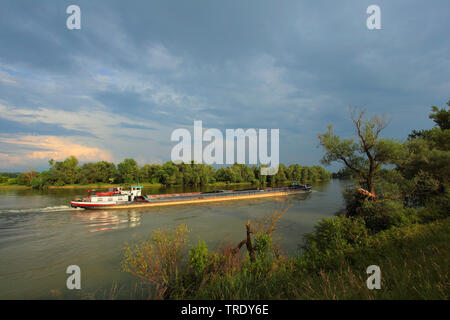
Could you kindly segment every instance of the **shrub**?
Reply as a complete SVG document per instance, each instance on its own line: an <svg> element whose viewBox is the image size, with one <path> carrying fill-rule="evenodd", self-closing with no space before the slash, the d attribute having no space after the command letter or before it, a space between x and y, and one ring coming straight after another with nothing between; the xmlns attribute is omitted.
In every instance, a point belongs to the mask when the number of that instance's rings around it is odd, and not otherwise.
<svg viewBox="0 0 450 320"><path fill-rule="evenodd" d="M136 276L148 283L153 285L156 298L170 298L179 288L181 278L180 271L183 258L186 250L187 234L189 231L186 225L180 225L172 231L157 230L154 234L152 238L146 241L141 241L137 244L133 246L127 246L125 249L124 259L122 263L123 270Z"/></svg>
<svg viewBox="0 0 450 320"><path fill-rule="evenodd" d="M255 238L253 245L258 258L265 259L269 257L271 252L272 252L272 239L271 234L262 233L258 233Z"/></svg>
<svg viewBox="0 0 450 320"><path fill-rule="evenodd" d="M445 190L442 194L437 196L427 199L425 203L425 207L418 210L418 218L423 222L428 222L440 219L444 219L450 217L450 189L446 185Z"/></svg>
<svg viewBox="0 0 450 320"><path fill-rule="evenodd" d="M335 218L327 218L320 221L314 229L314 232L306 235L306 249L309 244L313 244L320 250L340 250L352 245L364 245L368 235L363 220L358 218L349 218L340 216Z"/></svg>
<svg viewBox="0 0 450 320"><path fill-rule="evenodd" d="M358 192L356 188L352 187L348 188L346 188L343 193L344 200L346 205L346 216L349 217L355 217L359 216L359 214L358 210L363 204L366 197Z"/></svg>
<svg viewBox="0 0 450 320"><path fill-rule="evenodd" d="M363 219L367 228L374 233L394 227L406 226L410 224L418 221L416 209L405 207L401 201L393 200L381 200L377 201L365 200L360 208L357 209L357 215Z"/></svg>
<svg viewBox="0 0 450 320"><path fill-rule="evenodd" d="M366 228L373 233L388 229L395 226L405 226L419 221L418 210L412 207L407 207L404 199L401 195L399 186L393 183L384 181L380 184L384 193L378 193L375 200L367 198L366 196L361 194L355 189L349 189L345 191L344 196L346 204L346 217L361 218L364 220Z"/></svg>
<svg viewBox="0 0 450 320"><path fill-rule="evenodd" d="M304 236L305 244L301 247L303 254L299 259L300 267L308 269L324 269L335 268L344 261L346 252L353 249L365 246L368 240L368 232L365 226L364 220L360 218L351 218L340 216L335 218L329 218L321 220L315 228L313 232L309 233Z"/></svg>
<svg viewBox="0 0 450 320"><path fill-rule="evenodd" d="M258 232L255 236L253 240L253 248L255 251L255 258L253 262L251 259L246 260L243 266L244 272L247 272L251 277L259 278L267 276L274 266L275 258L272 242L273 242L272 235L262 232Z"/></svg>
<svg viewBox="0 0 450 320"><path fill-rule="evenodd" d="M189 251L189 265L190 267L196 275L198 275L204 272L209 263L208 249L204 241L200 239L199 239L196 247L192 246L191 245L191 249Z"/></svg>

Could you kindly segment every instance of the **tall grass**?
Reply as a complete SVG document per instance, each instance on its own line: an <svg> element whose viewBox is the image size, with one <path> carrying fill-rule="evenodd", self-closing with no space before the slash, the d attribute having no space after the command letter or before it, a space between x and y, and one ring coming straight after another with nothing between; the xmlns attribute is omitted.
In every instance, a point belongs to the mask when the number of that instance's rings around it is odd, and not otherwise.
<svg viewBox="0 0 450 320"><path fill-rule="evenodd" d="M202 299L448 299L450 287L448 274L450 252L449 243L450 219L425 225L415 225L410 227L387 231L382 235L370 239L370 244L366 247L348 251L340 265L333 270L319 270L311 271L298 268L296 259L284 258L274 261L271 269L261 273L250 273L243 269L233 275L219 276L214 277L189 298ZM373 264L380 266L382 273L382 284L380 290L369 290L366 285L366 268Z"/></svg>
<svg viewBox="0 0 450 320"><path fill-rule="evenodd" d="M181 265L186 251L187 235L189 231L186 225L180 225L172 231L157 230L151 238L145 241L141 241L133 246L127 246L125 249L125 258L122 264L123 270L136 276L146 283L152 285L155 296L154 297L158 299L167 298L171 296L173 291L177 286L180 279Z"/></svg>
<svg viewBox="0 0 450 320"><path fill-rule="evenodd" d="M187 246L187 235L189 231L186 225L181 225L170 231L157 230L150 239L126 247L122 270L137 276L147 288L145 298L168 299L449 299L450 218L424 223L401 224L376 233L369 232L364 219L343 216L322 220L315 228L314 232L305 236L305 244L297 257L284 256L273 241L272 234L276 229L276 224L287 210L277 211L270 217L258 223L246 222L246 237L237 245L223 244L218 251L211 252L203 241L199 240L196 245ZM381 290L369 290L366 285L366 268L371 265L379 265L382 273Z"/></svg>

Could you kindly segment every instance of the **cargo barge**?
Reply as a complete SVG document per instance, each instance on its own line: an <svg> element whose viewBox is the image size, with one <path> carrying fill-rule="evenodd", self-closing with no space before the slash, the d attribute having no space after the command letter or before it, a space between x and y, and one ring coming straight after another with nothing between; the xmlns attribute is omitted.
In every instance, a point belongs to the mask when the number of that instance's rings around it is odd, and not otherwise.
<svg viewBox="0 0 450 320"><path fill-rule="evenodd" d="M142 195L142 186L131 186L131 190L125 190L121 187L112 189L112 191L95 193L88 191L88 196L84 198L71 201L71 206L75 208L94 209L123 209L143 207L152 207L174 205L200 203L261 198L311 192L311 186L308 184L300 184L295 182L291 185L286 187L268 188L260 188L240 190L218 190L206 192L182 193L174 194Z"/></svg>

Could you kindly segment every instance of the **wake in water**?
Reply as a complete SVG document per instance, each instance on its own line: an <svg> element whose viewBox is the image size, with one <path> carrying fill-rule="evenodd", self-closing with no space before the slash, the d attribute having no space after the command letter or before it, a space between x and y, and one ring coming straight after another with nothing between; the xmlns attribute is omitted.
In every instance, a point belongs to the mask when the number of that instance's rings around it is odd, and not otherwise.
<svg viewBox="0 0 450 320"><path fill-rule="evenodd" d="M81 208L74 208L70 206L66 205L61 205L59 206L55 206L40 208L36 208L14 209L0 209L0 214L17 213L39 213L52 212L73 211L85 211L85 209ZM314 190L311 190L312 193L316 193L321 191Z"/></svg>
<svg viewBox="0 0 450 320"><path fill-rule="evenodd" d="M29 213L44 212L48 212L69 211L74 211L85 210L81 208L73 208L69 206L65 205L60 205L62 206L56 206L41 208L36 208L16 209L0 209L0 214L7 213Z"/></svg>

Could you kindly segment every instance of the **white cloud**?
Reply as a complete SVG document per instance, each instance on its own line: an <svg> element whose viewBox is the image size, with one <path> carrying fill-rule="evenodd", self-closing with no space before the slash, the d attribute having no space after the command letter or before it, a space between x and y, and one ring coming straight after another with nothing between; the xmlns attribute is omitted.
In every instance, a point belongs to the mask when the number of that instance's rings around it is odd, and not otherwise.
<svg viewBox="0 0 450 320"><path fill-rule="evenodd" d="M0 82L2 82L6 84L13 85L17 85L17 83L15 79L10 75L7 73L0 70Z"/></svg>
<svg viewBox="0 0 450 320"><path fill-rule="evenodd" d="M151 70L164 70L166 69L171 70L175 70L179 67L182 62L182 58L171 54L166 47L160 44L149 46L148 50L148 54L146 59L147 65Z"/></svg>
<svg viewBox="0 0 450 320"><path fill-rule="evenodd" d="M72 155L77 157L81 161L94 161L105 160L110 161L112 160L112 156L110 152L94 147L89 147L72 141L74 138L43 135L39 136L27 135L17 135L13 137L0 136L0 143L4 143L26 148L16 152L20 154L20 159L27 160L50 160L48 159L62 160ZM9 156L8 154L4 154L6 159L18 159L18 156Z"/></svg>
<svg viewBox="0 0 450 320"><path fill-rule="evenodd" d="M126 132L129 136L135 134L137 138L143 129L140 127L149 127L158 128L162 127L156 122L142 121L135 121L128 118L105 110L93 108L81 108L75 111L71 111L45 108L44 107L36 109L17 108L0 103L0 117L13 121L25 123L42 123L58 125L69 130L75 130L90 133L101 138L110 138L117 137ZM132 128L121 128L121 124L125 124ZM140 128L138 129L132 129L133 124Z"/></svg>

